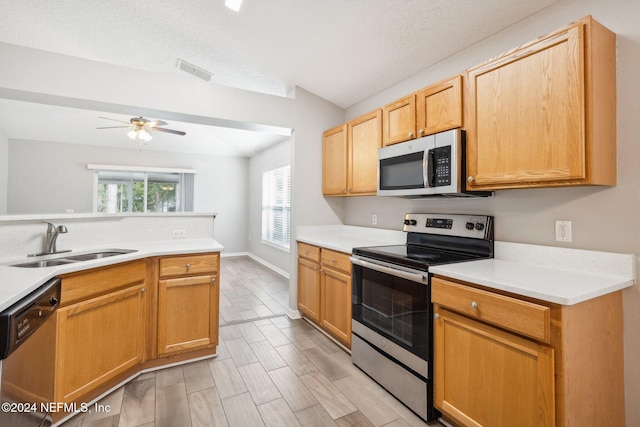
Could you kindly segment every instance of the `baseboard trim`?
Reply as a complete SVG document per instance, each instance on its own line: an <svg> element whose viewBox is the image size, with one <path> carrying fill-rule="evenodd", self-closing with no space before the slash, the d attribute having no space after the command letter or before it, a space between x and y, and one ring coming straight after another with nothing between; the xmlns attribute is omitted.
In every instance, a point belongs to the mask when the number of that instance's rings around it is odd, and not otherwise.
<svg viewBox="0 0 640 427"><path fill-rule="evenodd" d="M222 252L220 257L233 257L246 256L261 264L287 279L291 278L290 277L289 273L283 270L261 258L249 252L244 252L226 253Z"/></svg>

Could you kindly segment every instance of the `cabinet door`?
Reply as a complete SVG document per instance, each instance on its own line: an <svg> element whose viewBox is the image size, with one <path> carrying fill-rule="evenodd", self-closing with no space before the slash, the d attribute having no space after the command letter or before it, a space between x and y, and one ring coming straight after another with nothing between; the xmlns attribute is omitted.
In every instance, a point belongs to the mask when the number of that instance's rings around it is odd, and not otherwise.
<svg viewBox="0 0 640 427"><path fill-rule="evenodd" d="M422 90L417 93L417 119L418 137L424 136L460 127L462 127L462 76L458 75L454 77L432 85Z"/></svg>
<svg viewBox="0 0 640 427"><path fill-rule="evenodd" d="M332 335L346 346L350 348L351 342L351 331L352 309L351 303L352 297L352 284L350 275L338 272L324 267L321 271L321 325Z"/></svg>
<svg viewBox="0 0 640 427"><path fill-rule="evenodd" d="M435 406L454 421L464 426L509 427L513 426L526 427L554 426L554 356L553 349L456 314L436 305L434 311L436 315L434 344L435 354Z"/></svg>
<svg viewBox="0 0 640 427"><path fill-rule="evenodd" d="M416 98L415 93L405 97L383 107L383 145L385 146L405 141L416 138Z"/></svg>
<svg viewBox="0 0 640 427"><path fill-rule="evenodd" d="M377 151L382 145L382 131L381 127L382 115L381 109L358 118L348 123L348 142L349 152L348 173L348 194L375 194L377 190Z"/></svg>
<svg viewBox="0 0 640 427"><path fill-rule="evenodd" d="M348 156L346 124L324 132L323 137L323 155L322 159L323 165L323 195L328 196L345 195L347 188L347 168Z"/></svg>
<svg viewBox="0 0 640 427"><path fill-rule="evenodd" d="M492 189L543 186L556 182L583 180L586 176L585 155L585 89L583 25L580 23L468 71L468 98L469 112L467 116L467 164L469 189Z"/></svg>
<svg viewBox="0 0 640 427"><path fill-rule="evenodd" d="M146 307L146 295L144 284L115 292L62 308L57 311L58 330L57 365L55 385L56 402L71 402L143 362Z"/></svg>
<svg viewBox="0 0 640 427"><path fill-rule="evenodd" d="M320 279L319 264L300 258L298 259L298 307L306 316L316 322L320 322Z"/></svg>
<svg viewBox="0 0 640 427"><path fill-rule="evenodd" d="M219 306L217 276L213 275L200 276L160 280L158 292L158 355L172 354L217 345L218 335L218 304Z"/></svg>

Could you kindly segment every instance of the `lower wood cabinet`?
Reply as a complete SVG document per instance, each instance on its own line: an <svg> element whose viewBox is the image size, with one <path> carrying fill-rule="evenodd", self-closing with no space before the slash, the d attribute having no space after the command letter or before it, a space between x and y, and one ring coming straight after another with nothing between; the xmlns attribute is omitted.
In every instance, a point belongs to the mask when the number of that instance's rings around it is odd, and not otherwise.
<svg viewBox="0 0 640 427"><path fill-rule="evenodd" d="M219 283L218 284L219 254L208 255L164 258L160 260L160 276L166 278L159 280L158 293L158 355L161 356L210 347L216 347L218 339ZM201 274L203 271L210 274Z"/></svg>
<svg viewBox="0 0 640 427"><path fill-rule="evenodd" d="M352 291L351 278L351 265L348 254L298 242L298 307L303 315L316 323L337 340L347 347L351 346Z"/></svg>
<svg viewBox="0 0 640 427"><path fill-rule="evenodd" d="M146 309L145 283L142 281L127 288L58 309L58 329L57 360L55 386L56 393L55 402L71 402L81 398L91 391L143 363Z"/></svg>
<svg viewBox="0 0 640 427"><path fill-rule="evenodd" d="M53 402L82 404L90 401L142 370L215 354L218 338L219 294L219 252L165 257L154 257L62 275L60 307L36 333L38 339L31 339L18 349L21 356L3 375L3 387L23 401L48 403ZM52 414L54 423L68 415L62 411Z"/></svg>
<svg viewBox="0 0 640 427"><path fill-rule="evenodd" d="M552 348L470 319L439 307L436 312L439 317L435 323L435 404L452 420L466 426L554 426L554 353Z"/></svg>
<svg viewBox="0 0 640 427"><path fill-rule="evenodd" d="M569 306L565 306L485 289L475 284L434 277L432 281L432 298L434 305L434 371L435 405L454 426L492 427L523 426L550 427L624 425L624 365L622 331L622 295L619 291Z"/></svg>
<svg viewBox="0 0 640 427"><path fill-rule="evenodd" d="M350 348L351 343L352 299L352 288L351 275L342 271L336 270L323 266L321 270L321 326L324 328L333 336L346 346Z"/></svg>

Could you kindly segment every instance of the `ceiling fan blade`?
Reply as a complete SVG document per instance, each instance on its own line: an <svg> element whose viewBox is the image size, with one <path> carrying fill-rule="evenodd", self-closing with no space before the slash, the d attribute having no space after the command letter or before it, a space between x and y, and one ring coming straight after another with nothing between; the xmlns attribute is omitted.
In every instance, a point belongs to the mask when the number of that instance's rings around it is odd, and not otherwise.
<svg viewBox="0 0 640 427"><path fill-rule="evenodd" d="M119 128L127 128L131 126L110 126L108 127L98 127L95 129L102 129Z"/></svg>
<svg viewBox="0 0 640 427"><path fill-rule="evenodd" d="M180 131L169 129L154 127L150 127L151 130L157 131L174 134L183 136L187 134L186 133L182 131Z"/></svg>
<svg viewBox="0 0 640 427"><path fill-rule="evenodd" d="M153 120L155 121L148 122L146 125L152 128L159 126L163 126L169 124L165 122L160 120Z"/></svg>
<svg viewBox="0 0 640 427"><path fill-rule="evenodd" d="M127 122L116 119L106 117L102 117L100 116L97 118L103 119L110 120L122 123L129 124L129 122Z"/></svg>

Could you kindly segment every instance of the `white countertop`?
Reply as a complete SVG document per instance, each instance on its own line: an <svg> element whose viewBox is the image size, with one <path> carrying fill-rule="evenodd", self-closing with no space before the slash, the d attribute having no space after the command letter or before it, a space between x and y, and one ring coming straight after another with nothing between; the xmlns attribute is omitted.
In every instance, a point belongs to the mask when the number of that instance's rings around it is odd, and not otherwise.
<svg viewBox="0 0 640 427"><path fill-rule="evenodd" d="M621 254L506 242L495 242L495 259L474 261L431 267L429 271L434 274L473 283L495 289L563 305L571 305L632 286L635 282L635 255ZM314 227L298 227L296 240L306 243L343 252L351 253L353 247L401 244L406 243L406 234L401 231L345 226L316 226Z"/></svg>
<svg viewBox="0 0 640 427"><path fill-rule="evenodd" d="M107 248L103 246L92 248L84 248L72 251L43 257L23 257L7 258L0 260L0 311L10 306L42 285L49 279L59 275L154 256L211 252L219 252L224 249L222 245L213 239L178 239L166 241L152 241L119 245L111 245ZM135 250L135 252L93 260L76 262L62 265L42 268L30 268L14 267L7 264L36 261L41 259L58 258L78 254L102 251L106 249L122 249Z"/></svg>
<svg viewBox="0 0 640 427"><path fill-rule="evenodd" d="M635 275L634 268L636 258L632 255L504 242L495 242L495 259L490 259L438 266L429 269L432 273L504 291L563 305L572 305L635 285L634 284Z"/></svg>
<svg viewBox="0 0 640 427"><path fill-rule="evenodd" d="M328 226L301 226L297 227L297 231L296 240L302 242L346 253L351 253L354 247L402 244L406 243L406 234L404 231L362 227L339 225L330 225Z"/></svg>

